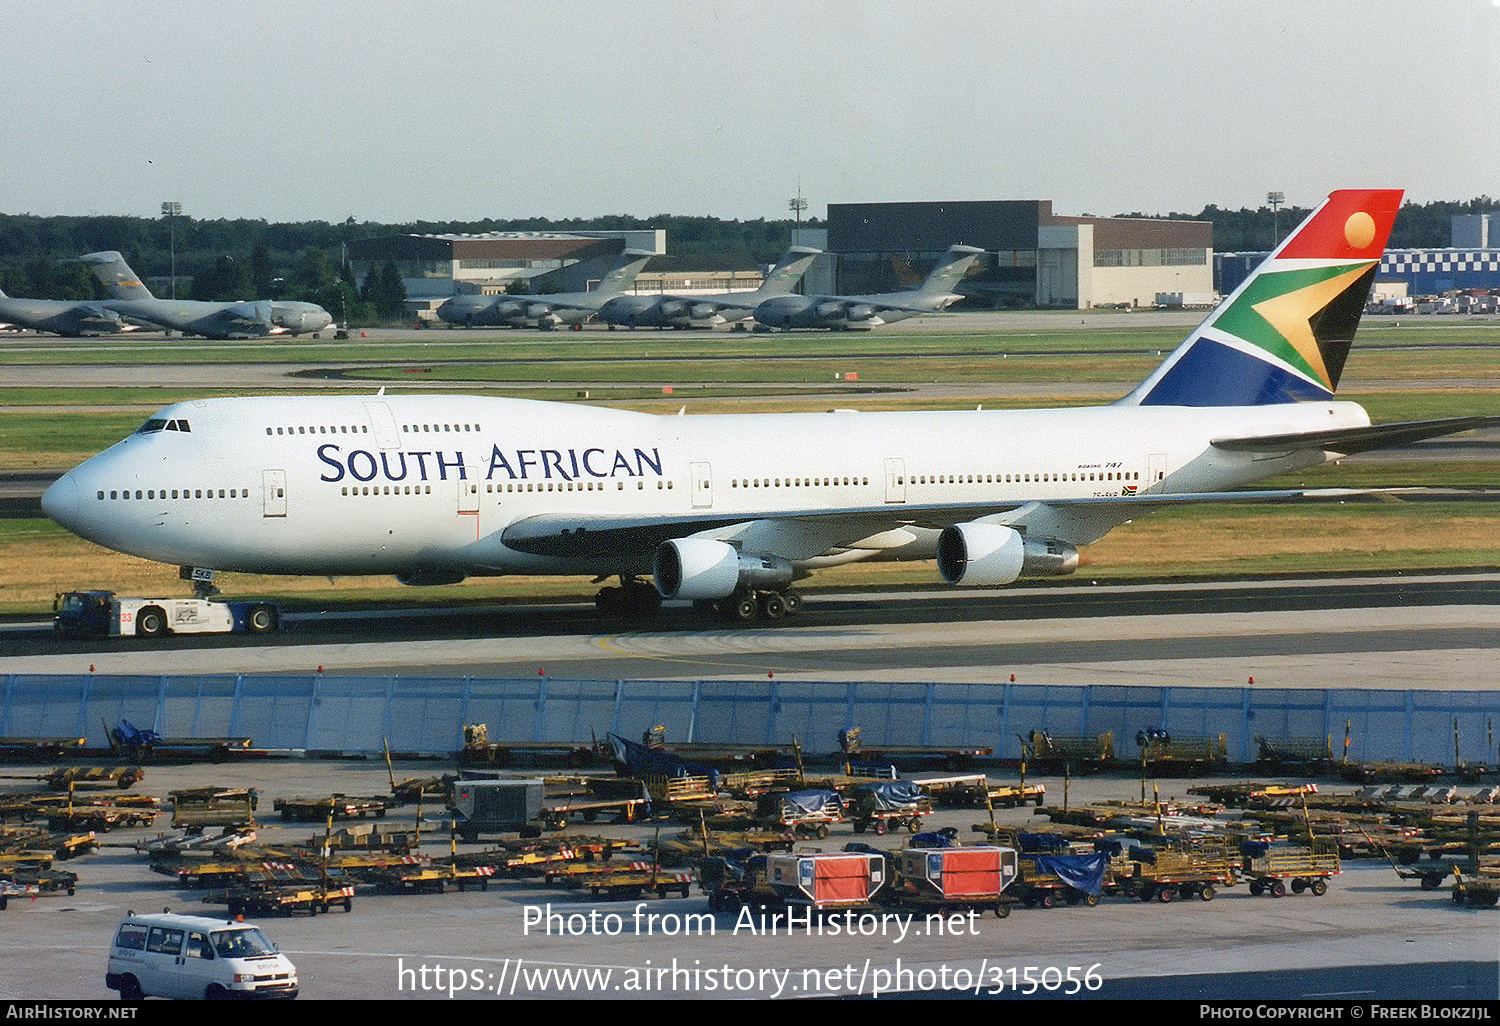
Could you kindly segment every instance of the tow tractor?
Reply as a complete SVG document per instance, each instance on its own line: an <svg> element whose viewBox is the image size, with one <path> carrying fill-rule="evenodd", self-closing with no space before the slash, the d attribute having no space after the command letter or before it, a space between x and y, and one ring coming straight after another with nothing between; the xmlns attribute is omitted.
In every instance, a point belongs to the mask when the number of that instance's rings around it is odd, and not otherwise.
<svg viewBox="0 0 1500 1026"><path fill-rule="evenodd" d="M152 598L120 597L109 591L81 591L57 594L54 601L54 629L60 633L90 635L156 637L172 633L263 633L276 629L281 621L280 608L274 603L258 601L226 602L203 598Z"/></svg>

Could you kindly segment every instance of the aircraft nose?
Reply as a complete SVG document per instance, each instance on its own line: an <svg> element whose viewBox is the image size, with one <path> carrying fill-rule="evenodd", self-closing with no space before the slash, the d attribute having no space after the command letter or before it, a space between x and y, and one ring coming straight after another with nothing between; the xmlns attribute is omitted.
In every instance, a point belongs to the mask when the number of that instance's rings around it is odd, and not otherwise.
<svg viewBox="0 0 1500 1026"><path fill-rule="evenodd" d="M75 530L77 523L79 489L73 475L71 472L65 474L46 489L41 498L42 511L56 523L70 530Z"/></svg>

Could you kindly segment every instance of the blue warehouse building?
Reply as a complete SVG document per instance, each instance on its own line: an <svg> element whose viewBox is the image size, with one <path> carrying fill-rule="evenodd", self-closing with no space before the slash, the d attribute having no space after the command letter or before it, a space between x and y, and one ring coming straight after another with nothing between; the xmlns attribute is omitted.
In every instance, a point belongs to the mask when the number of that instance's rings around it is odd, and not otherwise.
<svg viewBox="0 0 1500 1026"><path fill-rule="evenodd" d="M1375 294L1380 296L1382 284L1404 284L1407 297L1436 296L1461 291L1500 291L1500 214L1456 216L1452 219L1452 247L1420 249L1393 249L1386 252L1377 271ZM1216 289L1226 295L1239 285L1268 253L1215 253L1214 279Z"/></svg>

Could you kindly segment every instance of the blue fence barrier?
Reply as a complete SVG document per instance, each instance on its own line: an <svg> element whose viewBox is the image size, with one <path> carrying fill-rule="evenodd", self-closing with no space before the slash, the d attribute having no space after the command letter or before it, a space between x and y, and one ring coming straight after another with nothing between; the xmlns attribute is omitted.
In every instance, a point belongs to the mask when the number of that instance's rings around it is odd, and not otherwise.
<svg viewBox="0 0 1500 1026"><path fill-rule="evenodd" d="M1018 735L1044 729L1056 735L1113 733L1119 755L1129 757L1139 730L1158 726L1177 736L1227 736L1231 762L1254 761L1257 735L1272 739L1330 736L1339 755L1348 723L1351 760L1455 763L1455 754L1466 763L1496 763L1492 723L1500 709L1500 693L1482 691L998 684L599 680L386 677L302 675L129 676L89 675L1 675L0 736L83 737L97 747L107 744L106 730L122 718L170 737L249 736L258 748L378 753L385 738L393 750L437 754L461 748L463 724L485 723L492 742L582 743L611 731L631 738L660 723L672 741L783 746L795 735L810 752L834 751L839 731L858 726L865 745L988 746L1004 757L1019 755Z"/></svg>

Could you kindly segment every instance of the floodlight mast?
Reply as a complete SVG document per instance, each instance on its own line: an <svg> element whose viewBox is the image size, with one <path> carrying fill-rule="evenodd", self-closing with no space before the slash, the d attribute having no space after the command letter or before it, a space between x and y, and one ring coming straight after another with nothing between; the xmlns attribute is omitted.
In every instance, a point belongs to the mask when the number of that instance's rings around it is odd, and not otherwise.
<svg viewBox="0 0 1500 1026"><path fill-rule="evenodd" d="M182 211L181 203L176 201L162 201L161 206L161 213L167 218L169 226L169 243L171 258L171 298L175 300L176 275L175 266L175 223L174 218L180 216Z"/></svg>

